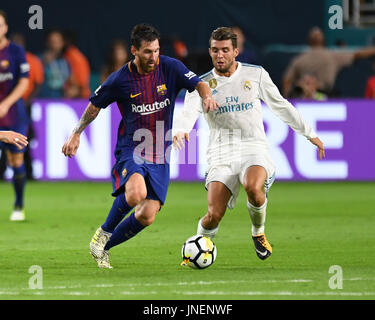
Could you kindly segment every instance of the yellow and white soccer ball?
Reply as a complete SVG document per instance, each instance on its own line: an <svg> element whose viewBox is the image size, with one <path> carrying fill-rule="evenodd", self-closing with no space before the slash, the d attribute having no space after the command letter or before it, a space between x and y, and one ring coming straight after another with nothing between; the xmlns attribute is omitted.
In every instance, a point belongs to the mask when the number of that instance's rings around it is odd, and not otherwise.
<svg viewBox="0 0 375 320"><path fill-rule="evenodd" d="M196 235L191 237L186 240L182 247L182 255L183 261L180 265L185 265L195 269L203 269L208 267L212 265L216 258L217 254L217 250L215 245L212 240L208 238L201 235Z"/></svg>

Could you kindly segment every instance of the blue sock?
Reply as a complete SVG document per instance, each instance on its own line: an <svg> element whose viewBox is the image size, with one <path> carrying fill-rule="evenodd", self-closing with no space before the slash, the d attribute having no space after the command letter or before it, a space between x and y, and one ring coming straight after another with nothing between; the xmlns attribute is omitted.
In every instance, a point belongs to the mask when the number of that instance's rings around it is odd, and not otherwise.
<svg viewBox="0 0 375 320"><path fill-rule="evenodd" d="M13 167L13 177L12 182L14 187L15 193L15 205L14 203L15 208L19 208L22 209L24 205L23 199L24 197L24 190L26 182L26 170L24 164L20 165L22 166L17 167Z"/></svg>
<svg viewBox="0 0 375 320"><path fill-rule="evenodd" d="M133 213L118 225L112 234L112 235L107 243L104 250L108 250L113 247L119 244L128 240L145 228L135 217L135 213Z"/></svg>
<svg viewBox="0 0 375 320"><path fill-rule="evenodd" d="M124 193L123 193L116 197L114 201L111 209L104 224L100 227L105 231L110 233L114 233L113 232L117 226L126 215L128 213L129 213L132 208L127 204Z"/></svg>

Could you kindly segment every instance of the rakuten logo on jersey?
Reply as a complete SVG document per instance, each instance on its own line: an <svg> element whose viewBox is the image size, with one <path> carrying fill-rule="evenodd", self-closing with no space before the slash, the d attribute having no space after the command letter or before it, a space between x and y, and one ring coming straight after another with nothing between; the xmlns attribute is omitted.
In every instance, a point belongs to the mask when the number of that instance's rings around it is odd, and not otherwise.
<svg viewBox="0 0 375 320"><path fill-rule="evenodd" d="M13 80L13 74L9 72L10 73L0 73L0 82L4 82L8 80Z"/></svg>
<svg viewBox="0 0 375 320"><path fill-rule="evenodd" d="M169 105L170 105L170 101L169 98L164 99L166 100L159 102L160 101L156 101L151 104L146 104L138 105L132 104L132 112L135 112L140 114L141 115L146 115L151 114L157 112L162 109L163 109Z"/></svg>

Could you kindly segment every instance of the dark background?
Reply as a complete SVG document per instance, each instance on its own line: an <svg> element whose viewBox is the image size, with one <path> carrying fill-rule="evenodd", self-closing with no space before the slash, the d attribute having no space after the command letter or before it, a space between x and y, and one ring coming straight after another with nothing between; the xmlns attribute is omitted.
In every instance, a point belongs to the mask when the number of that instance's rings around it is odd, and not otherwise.
<svg viewBox="0 0 375 320"><path fill-rule="evenodd" d="M173 36L181 38L191 51L204 50L208 47L208 39L213 29L222 26L238 25L243 29L250 44L258 50L266 45L274 43L293 44L305 44L308 29L314 25L323 26L323 19L324 1L306 1L290 0L286 1L270 0L241 1L237 0L199 1L173 1L169 0L159 1L123 1L115 0L93 1L82 0L48 1L38 1L10 0L1 2L0 7L8 13L10 32L22 32L26 36L28 50L35 53L41 52L44 47L44 38L46 30L56 27L75 31L77 45L88 58L93 69L97 71L101 66L111 40L115 38L122 38L128 42L131 30L134 25L143 22L150 23L158 29L164 37ZM43 8L43 30L31 30L28 26L28 21L31 16L28 12L29 7L36 4Z"/></svg>
<svg viewBox="0 0 375 320"><path fill-rule="evenodd" d="M10 32L22 32L26 37L28 50L37 54L43 52L45 34L51 27L72 31L75 36L75 43L88 59L92 70L91 88L96 88L98 84L98 73L105 61L110 43L114 38L121 38L129 43L130 32L134 25L143 22L153 24L162 34L161 48L162 54L173 55L169 39L178 38L184 41L188 48L189 56L185 63L189 68L199 74L207 72L212 66L207 52L208 40L212 30L220 26L232 26L237 25L242 28L247 39L246 47L255 51L258 57L257 62L267 69L276 85L280 88L283 73L291 58L301 51L301 47L306 45L307 33L312 26L319 26L325 31L326 39L331 42L339 40L356 42L363 30L354 30L357 36L353 36L353 30L333 31L328 30L328 6L342 2L337 0L285 0L256 0L176 1L151 1L147 0L137 1L106 0L100 1L74 0L56 1L3 0L0 4L0 8L7 12ZM357 62L341 71L336 82L337 91L341 96L352 97L363 97L366 79L374 73L370 60ZM43 30L32 30L27 26L31 16L28 12L30 5L40 5L43 10ZM281 50L276 46L281 45Z"/></svg>

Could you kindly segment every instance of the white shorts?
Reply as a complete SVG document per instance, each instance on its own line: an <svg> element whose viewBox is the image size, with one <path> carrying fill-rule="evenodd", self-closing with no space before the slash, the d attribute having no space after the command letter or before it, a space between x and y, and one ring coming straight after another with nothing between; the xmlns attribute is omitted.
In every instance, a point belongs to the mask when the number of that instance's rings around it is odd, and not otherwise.
<svg viewBox="0 0 375 320"><path fill-rule="evenodd" d="M275 179L275 167L272 160L269 155L265 154L249 155L241 159L241 161L226 164L214 165L209 167L206 174L206 179L205 186L208 190L208 183L216 181L223 183L230 190L232 195L227 205L228 209L233 209L235 205L239 192L240 184L243 184L243 180L247 169L253 165L262 166L266 170L267 176L264 185L264 191L267 193L271 187Z"/></svg>

